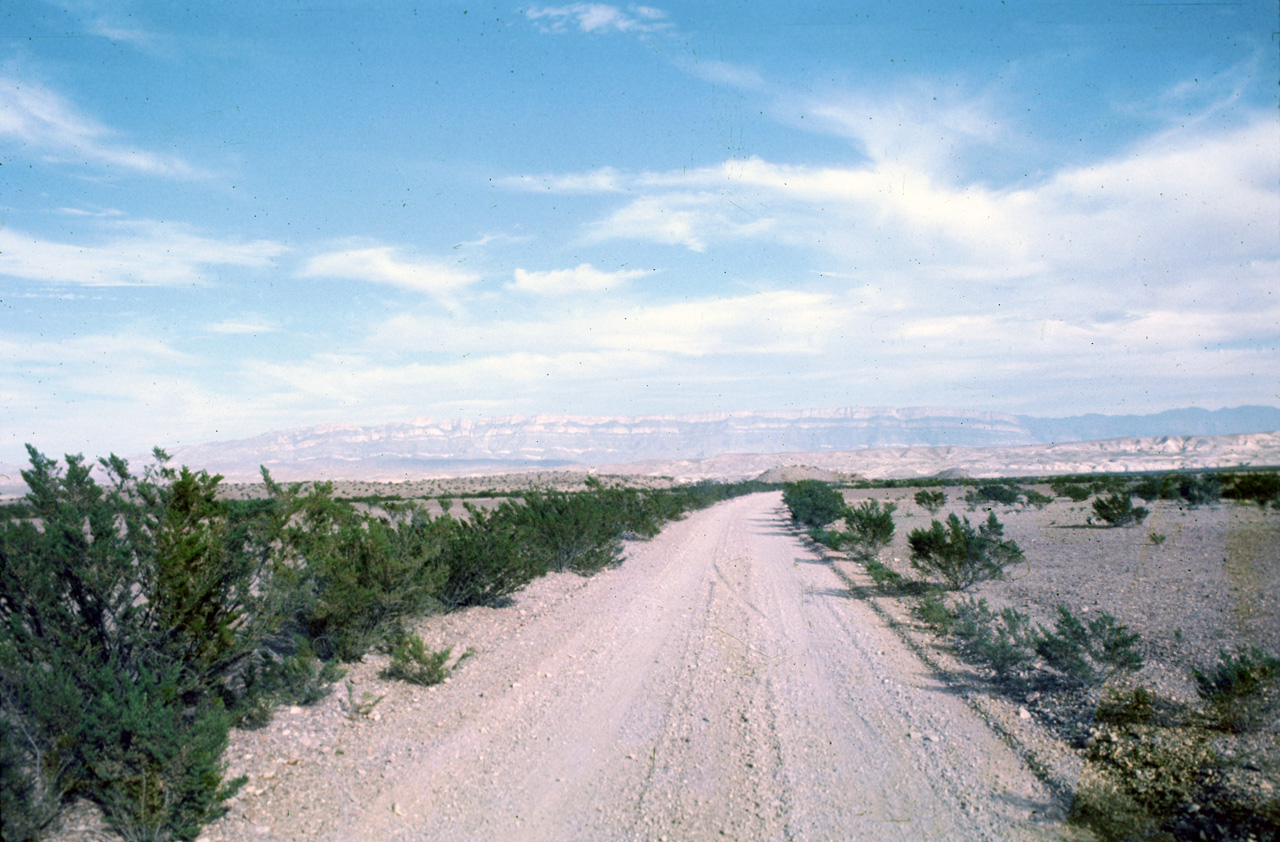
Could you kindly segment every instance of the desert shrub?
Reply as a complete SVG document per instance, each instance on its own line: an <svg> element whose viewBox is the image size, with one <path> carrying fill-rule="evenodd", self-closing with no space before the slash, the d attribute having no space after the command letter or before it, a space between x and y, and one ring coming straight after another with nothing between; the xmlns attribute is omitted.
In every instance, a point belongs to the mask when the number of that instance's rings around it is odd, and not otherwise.
<svg viewBox="0 0 1280 842"><path fill-rule="evenodd" d="M379 673L382 678L404 681L421 686L429 686L441 683L448 676L449 670L445 667L451 655L451 649L432 651L427 650L421 638L410 635L405 635L392 646L390 665Z"/></svg>
<svg viewBox="0 0 1280 842"><path fill-rule="evenodd" d="M956 613L946 605L941 595L935 592L926 594L914 604L911 613L939 634L945 635L950 633L956 620Z"/></svg>
<svg viewBox="0 0 1280 842"><path fill-rule="evenodd" d="M1025 505L1034 507L1037 509L1042 509L1049 504L1052 503L1054 498L1032 489L1023 491L1023 501Z"/></svg>
<svg viewBox="0 0 1280 842"><path fill-rule="evenodd" d="M1178 496L1178 484L1181 478L1178 474L1164 474L1156 476L1147 477L1136 482L1129 488L1129 493L1148 502L1164 499L1172 499Z"/></svg>
<svg viewBox="0 0 1280 842"><path fill-rule="evenodd" d="M806 526L823 527L842 516L846 507L842 495L829 484L816 480L802 480L797 482L785 484L783 499L790 511L793 520Z"/></svg>
<svg viewBox="0 0 1280 842"><path fill-rule="evenodd" d="M449 574L442 555L452 521L433 521L416 512L396 528L388 519L361 514L347 502L332 498L332 484L322 483L299 501L283 540L304 562L307 582L315 598L302 611L301 621L312 645L323 659L355 660L399 628L404 619L420 614L434 603Z"/></svg>
<svg viewBox="0 0 1280 842"><path fill-rule="evenodd" d="M1237 731L1247 730L1262 721L1268 713L1275 713L1280 689L1280 658L1268 655L1256 647L1242 647L1231 653L1224 650L1220 651L1218 664L1210 673L1193 670L1198 692L1208 705L1210 716L1219 727Z"/></svg>
<svg viewBox="0 0 1280 842"><path fill-rule="evenodd" d="M1094 516L1100 521L1112 527L1120 527L1142 523L1149 512L1146 508L1133 506L1132 501L1127 493L1117 492L1112 492L1109 496L1096 498L1093 503Z"/></svg>
<svg viewBox="0 0 1280 842"><path fill-rule="evenodd" d="M1019 486L1002 483L986 483L979 486L975 491L981 500L989 502L1012 506L1018 503L1020 495L1020 490Z"/></svg>
<svg viewBox="0 0 1280 842"><path fill-rule="evenodd" d="M1235 500L1255 502L1263 506L1280 499L1280 472L1247 472L1227 474L1222 477L1223 485L1221 497Z"/></svg>
<svg viewBox="0 0 1280 842"><path fill-rule="evenodd" d="M877 586L883 587L902 588L906 583L903 577L898 573L877 560L871 559L865 562L865 569Z"/></svg>
<svg viewBox="0 0 1280 842"><path fill-rule="evenodd" d="M505 502L495 510L485 511L466 503L468 518L464 521L455 521L446 543L444 559L450 573L438 597L449 610L470 605L490 605L498 603L546 571L541 560L533 555L522 540L513 504Z"/></svg>
<svg viewBox="0 0 1280 842"><path fill-rule="evenodd" d="M1221 498L1223 487L1220 479L1213 475L1207 474L1197 474L1181 478L1178 485L1178 493L1190 506L1195 507L1217 503Z"/></svg>
<svg viewBox="0 0 1280 842"><path fill-rule="evenodd" d="M823 529L816 527L810 527L806 532L810 539L817 543L835 550L839 550L845 543L848 537L845 533L833 530Z"/></svg>
<svg viewBox="0 0 1280 842"><path fill-rule="evenodd" d="M1003 528L992 512L986 522L975 531L966 518L962 519L953 513L949 516L946 526L934 519L929 529L914 529L907 538L912 552L911 565L928 575L941 577L951 590L963 590L980 581L1004 578L1009 567L1024 560L1023 552L1014 541L1003 539Z"/></svg>
<svg viewBox="0 0 1280 842"><path fill-rule="evenodd" d="M1035 638L1034 649L1047 665L1058 672L1069 682L1082 685L1097 683L1120 671L1135 671L1141 668L1143 661L1135 646L1141 637L1122 624L1117 624L1113 615L1105 612L1085 624L1064 606L1059 604L1054 630L1040 626Z"/></svg>
<svg viewBox="0 0 1280 842"><path fill-rule="evenodd" d="M1067 498L1073 502L1082 502L1087 499L1094 493L1088 485L1074 483L1060 482L1054 482L1052 486L1054 493Z"/></svg>
<svg viewBox="0 0 1280 842"><path fill-rule="evenodd" d="M215 695L190 708L182 702L182 664L172 664L157 674L143 667L134 673L111 663L98 669L97 682L85 711L77 741L93 741L84 751L86 761L80 786L89 786L110 822L128 840L195 839L203 825L226 812L221 803L244 785L245 777L224 784L221 756L227 742L230 719Z"/></svg>
<svg viewBox="0 0 1280 842"><path fill-rule="evenodd" d="M237 678L288 618L279 563L253 530L233 527L226 507L215 498L220 476L168 468L159 450L157 467L136 478L116 456L100 461L109 485L99 486L81 456L67 456L65 471L30 447L31 469L23 472L30 516L0 515L0 719L5 725L7 751L22 758L20 774L6 776L6 815L25 815L36 825L71 791L97 802L120 832L135 838L191 838L236 786L223 783L218 759L231 720L223 701L243 700L248 688Z"/></svg>
<svg viewBox="0 0 1280 842"><path fill-rule="evenodd" d="M895 529L893 514L896 510L895 503L887 503L882 507L878 500L869 500L852 509L845 509L844 518L848 531L848 539L862 554L873 556L890 543L894 537Z"/></svg>
<svg viewBox="0 0 1280 842"><path fill-rule="evenodd" d="M1034 634L1027 616L1010 607L997 612L991 611L985 600L976 600L971 597L956 604L951 632L956 639L959 651L968 659L989 665L1000 679L1005 679L1033 661Z"/></svg>
<svg viewBox="0 0 1280 842"><path fill-rule="evenodd" d="M944 492L937 490L921 490L916 492L913 499L916 504L925 509L932 515L936 515L947 502L947 497Z"/></svg>
<svg viewBox="0 0 1280 842"><path fill-rule="evenodd" d="M621 536L629 524L625 512L611 511L597 494L586 492L570 493L548 491L525 494L523 505L512 510L520 536L532 554L538 558L537 567L560 572L569 570L580 573L590 573L616 563L621 555Z"/></svg>

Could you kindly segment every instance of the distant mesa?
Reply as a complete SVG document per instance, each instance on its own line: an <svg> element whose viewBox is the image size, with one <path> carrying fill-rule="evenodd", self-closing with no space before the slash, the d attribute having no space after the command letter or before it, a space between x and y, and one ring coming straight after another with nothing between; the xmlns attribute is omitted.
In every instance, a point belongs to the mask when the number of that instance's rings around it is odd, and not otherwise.
<svg viewBox="0 0 1280 842"><path fill-rule="evenodd" d="M850 407L824 410L742 412L663 416L517 416L435 422L429 419L367 427L339 424L266 433L252 438L170 450L175 463L222 474L229 482L258 482L262 465L279 481L326 480L401 482L439 478L586 470L646 477L670 476L678 480L780 478L969 478L1280 464L1280 408L1247 406L1221 410L1181 409L1150 415L1089 415L1066 418L1045 418L955 409ZM11 478L0 482L0 495L24 493L17 466L0 466ZM140 466L147 458L129 459Z"/></svg>
<svg viewBox="0 0 1280 842"><path fill-rule="evenodd" d="M860 464L836 458L838 454L872 450L899 453L874 464L875 476L929 476L948 469L972 476L990 476L1015 466L975 459L974 448L1060 448L1075 442L1108 441L1081 464L1079 453L1059 453L1053 462L1103 470L1127 470L1125 454L1140 446L1136 438L1163 437L1159 449L1174 463L1199 447L1187 437L1263 434L1280 429L1280 408L1247 406L1222 410L1186 409L1143 415L1046 418L932 407L850 407L818 410L736 412L662 416L510 416L437 422L426 418L371 427L337 424L269 433L239 441L212 443L173 451L174 462L215 471L234 481L256 481L264 464L276 479L355 479L385 481L608 466L631 466L630 473L747 478L776 469L805 465L834 474L865 473ZM903 455L902 449L933 449L928 461ZM1018 457L1016 464L1052 467L1043 460Z"/></svg>

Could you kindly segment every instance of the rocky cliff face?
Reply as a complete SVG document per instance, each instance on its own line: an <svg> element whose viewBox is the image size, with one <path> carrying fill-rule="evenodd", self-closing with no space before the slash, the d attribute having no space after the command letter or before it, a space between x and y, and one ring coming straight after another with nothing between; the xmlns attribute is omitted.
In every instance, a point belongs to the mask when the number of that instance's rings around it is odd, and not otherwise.
<svg viewBox="0 0 1280 842"><path fill-rule="evenodd" d="M208 444L175 452L175 462L220 472L231 478L252 478L263 464L281 479L310 476L394 476L408 473L486 471L518 468L618 464L649 460L701 460L727 453L827 452L900 447L1006 447L1144 435L1218 435L1280 430L1280 408L1246 407L1226 411L1180 410L1153 416L1092 416L1052 419L938 408L849 408L801 411L770 411L677 416L605 417L540 415L435 422L429 419L371 427L338 424L271 433L240 441Z"/></svg>

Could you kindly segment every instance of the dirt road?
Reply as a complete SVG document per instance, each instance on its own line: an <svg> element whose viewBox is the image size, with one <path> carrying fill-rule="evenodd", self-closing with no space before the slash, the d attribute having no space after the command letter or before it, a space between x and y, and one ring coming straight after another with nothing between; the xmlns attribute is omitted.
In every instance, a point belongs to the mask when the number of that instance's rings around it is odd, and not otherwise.
<svg viewBox="0 0 1280 842"><path fill-rule="evenodd" d="M934 679L901 643L788 528L778 493L732 500L674 524L653 541L630 545L624 565L587 580L564 576L534 584L511 608L478 610L432 624L452 644L473 643L480 652L448 684L429 690L399 686L377 722L341 723L324 741L325 761L282 765L269 782L255 781L221 830L211 827L209 838L230 838L252 825L261 838L347 840L606 840L795 839L799 840L1058 839L1057 812L1039 781L963 702Z"/></svg>

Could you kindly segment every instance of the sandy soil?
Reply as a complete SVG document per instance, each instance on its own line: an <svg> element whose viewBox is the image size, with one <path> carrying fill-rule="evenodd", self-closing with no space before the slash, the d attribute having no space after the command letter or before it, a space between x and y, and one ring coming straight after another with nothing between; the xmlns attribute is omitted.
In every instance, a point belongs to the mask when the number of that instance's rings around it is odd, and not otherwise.
<svg viewBox="0 0 1280 842"><path fill-rule="evenodd" d="M377 657L352 669L353 696L386 694L367 716L353 715L341 690L314 708L283 710L265 729L236 733L228 755L232 773L251 776L228 816L205 831L204 840L649 839L1058 839L1063 831L1052 794L970 703L935 677L867 601L855 600L834 568L793 534L776 493L747 496L692 515L650 542L632 544L622 565L589 579L557 574L534 583L504 609L473 608L424 623L429 644L476 649L446 684L427 689L376 680Z"/></svg>

